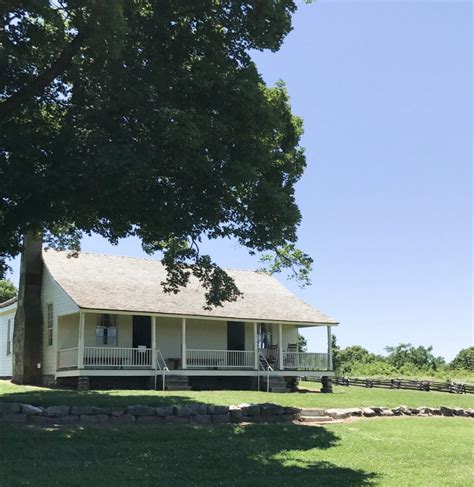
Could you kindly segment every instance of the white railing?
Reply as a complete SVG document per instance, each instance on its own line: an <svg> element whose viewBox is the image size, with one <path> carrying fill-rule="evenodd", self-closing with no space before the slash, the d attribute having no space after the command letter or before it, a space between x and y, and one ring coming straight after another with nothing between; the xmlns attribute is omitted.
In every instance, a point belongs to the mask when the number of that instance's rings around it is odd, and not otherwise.
<svg viewBox="0 0 474 487"><path fill-rule="evenodd" d="M84 367L118 368L152 367L152 348L134 348L112 347L84 347L84 357L83 361Z"/></svg>
<svg viewBox="0 0 474 487"><path fill-rule="evenodd" d="M324 353L287 352L283 352L283 361L284 369L297 370L307 370L328 371L329 366L328 354Z"/></svg>
<svg viewBox="0 0 474 487"><path fill-rule="evenodd" d="M158 370L160 371L162 378L162 390L164 391L166 388L166 373L169 372L169 368L168 368L165 360L159 348L157 348L156 353L156 364L154 385L155 391L157 388L157 380Z"/></svg>
<svg viewBox="0 0 474 487"><path fill-rule="evenodd" d="M271 366L267 360L266 356L261 352L263 351L259 351L259 355L258 360L259 360L258 367L257 386L257 390L260 391L260 375L262 370L266 375L266 386L267 392L269 392L270 384L270 371L274 370Z"/></svg>
<svg viewBox="0 0 474 487"><path fill-rule="evenodd" d="M186 350L187 367L190 368L216 369L221 368L254 368L255 364L255 351L216 350L206 350L190 349Z"/></svg>
<svg viewBox="0 0 474 487"><path fill-rule="evenodd" d="M57 364L57 369L77 368L78 362L78 348L77 347L73 348L65 349L58 351Z"/></svg>

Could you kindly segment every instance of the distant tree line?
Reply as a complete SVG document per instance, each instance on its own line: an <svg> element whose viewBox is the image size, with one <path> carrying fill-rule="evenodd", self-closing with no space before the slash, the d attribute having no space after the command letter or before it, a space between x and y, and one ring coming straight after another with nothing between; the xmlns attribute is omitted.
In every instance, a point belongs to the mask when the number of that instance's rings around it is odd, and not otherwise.
<svg viewBox="0 0 474 487"><path fill-rule="evenodd" d="M387 355L374 354L361 346L357 345L342 348L337 345L336 338L333 334L333 362L335 370L339 375L354 376L379 376L428 377L447 378L459 377L474 381L474 347L469 347L461 350L451 362L447 362L443 357L433 355L432 346L414 346L409 343L403 343L396 346L389 346L385 347Z"/></svg>

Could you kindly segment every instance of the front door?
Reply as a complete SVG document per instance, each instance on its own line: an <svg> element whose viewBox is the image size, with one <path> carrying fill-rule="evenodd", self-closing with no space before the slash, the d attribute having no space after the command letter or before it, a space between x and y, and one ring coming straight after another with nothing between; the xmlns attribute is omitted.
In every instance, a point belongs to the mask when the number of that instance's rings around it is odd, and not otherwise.
<svg viewBox="0 0 474 487"><path fill-rule="evenodd" d="M147 348L151 348L151 317L147 316L133 316L133 347L136 348L139 346L146 346Z"/></svg>
<svg viewBox="0 0 474 487"><path fill-rule="evenodd" d="M227 350L232 350L245 351L245 327L243 322L239 322L227 321Z"/></svg>

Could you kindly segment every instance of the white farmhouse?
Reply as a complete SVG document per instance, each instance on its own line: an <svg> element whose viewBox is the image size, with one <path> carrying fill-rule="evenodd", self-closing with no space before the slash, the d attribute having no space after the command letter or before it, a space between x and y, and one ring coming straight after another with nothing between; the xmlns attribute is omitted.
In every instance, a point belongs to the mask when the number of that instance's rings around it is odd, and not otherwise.
<svg viewBox="0 0 474 487"><path fill-rule="evenodd" d="M111 256L82 252L72 258L68 252L43 251L42 289L41 294L43 322L42 362L38 365L41 369L44 384L69 384L85 388L110 386L153 387L170 389L187 388L264 388L280 391L289 390L299 376L332 376L331 327L338 323L295 296L274 278L263 272L239 270L227 270L243 293L242 299L209 310L205 308L204 289L195 279L177 294L164 293L162 283L166 276L164 267L158 260ZM14 314L16 310L16 299L0 304L0 377L11 376ZM318 353L303 353L298 350L298 330L302 327L327 326L327 342Z"/></svg>

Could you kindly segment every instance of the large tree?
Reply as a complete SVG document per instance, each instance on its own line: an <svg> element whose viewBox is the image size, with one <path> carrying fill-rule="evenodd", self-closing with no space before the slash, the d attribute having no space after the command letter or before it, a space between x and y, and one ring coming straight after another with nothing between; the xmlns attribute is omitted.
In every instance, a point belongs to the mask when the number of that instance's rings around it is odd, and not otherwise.
<svg viewBox="0 0 474 487"><path fill-rule="evenodd" d="M474 346L472 346L467 348L460 350L456 356L449 365L449 369L463 369L468 370L474 372Z"/></svg>
<svg viewBox="0 0 474 487"><path fill-rule="evenodd" d="M138 236L147 252L161 251L168 270L167 289L176 293L193 273L207 289L207 305L214 306L239 297L239 291L228 275L199 250L201 238L234 238L251 252L273 252L277 269L303 264L303 279L311 259L294 247L300 214L294 198L294 187L305 167L305 158L299 142L302 131L302 121L292 114L283 83L267 87L250 56L251 50L278 50L285 36L290 32L295 3L289 0L226 1L222 0L13 0L0 4L0 277L7 269L7 260L23 252L22 268L26 278L20 281L19 303L27 304L33 300L28 291L28 275L32 276L30 291L35 296L41 268L27 272L28 255L39 256L38 240L59 248L78 249L82 234L98 233L113 243L126 236ZM23 361L28 342L38 341L39 310L18 318L15 330L15 358ZM25 371L17 373L17 381L27 381ZM35 374L32 357L29 374ZM29 336L29 322L35 330Z"/></svg>

